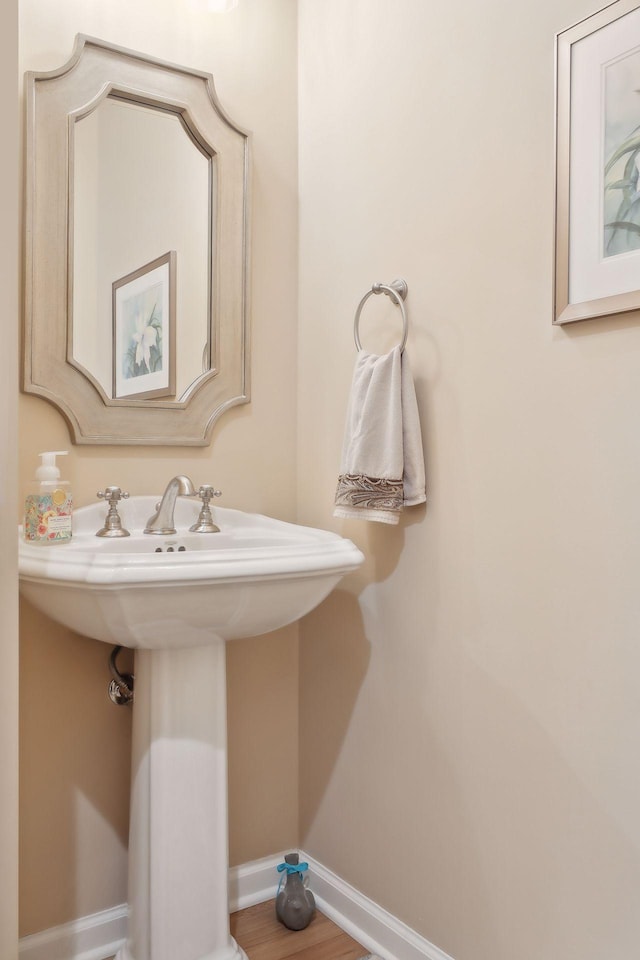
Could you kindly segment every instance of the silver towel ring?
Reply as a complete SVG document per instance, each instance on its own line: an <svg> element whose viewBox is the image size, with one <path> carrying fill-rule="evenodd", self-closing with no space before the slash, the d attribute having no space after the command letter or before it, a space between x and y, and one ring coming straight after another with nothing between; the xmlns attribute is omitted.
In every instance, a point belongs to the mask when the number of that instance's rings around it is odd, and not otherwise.
<svg viewBox="0 0 640 960"><path fill-rule="evenodd" d="M389 284L377 283L373 284L372 288L367 292L361 300L357 308L354 320L354 339L356 347L359 352L363 349L359 335L359 326L360 316L365 303L373 295L383 293L390 297L400 309L402 315L403 327L403 333L400 345L401 352L403 352L406 344L408 333L408 322L403 300L407 297L408 288L405 279L397 279Z"/></svg>

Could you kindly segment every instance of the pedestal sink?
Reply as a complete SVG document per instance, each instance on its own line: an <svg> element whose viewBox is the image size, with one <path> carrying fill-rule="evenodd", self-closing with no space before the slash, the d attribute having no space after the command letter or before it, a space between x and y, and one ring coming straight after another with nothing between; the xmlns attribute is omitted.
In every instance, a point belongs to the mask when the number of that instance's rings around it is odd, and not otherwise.
<svg viewBox="0 0 640 960"><path fill-rule="evenodd" d="M228 912L226 705L225 641L268 632L300 618L320 602L346 573L361 565L363 554L350 542L333 533L219 507L214 514L220 533L202 534L183 532L196 520L199 504L182 498L175 506L176 536L145 536L142 531L158 497L132 497L120 505L121 520L132 536L121 539L96 538L106 510L101 502L75 511L72 541L68 544L36 546L19 541L20 590L31 603L57 621L83 635L136 649L129 871L129 932L116 960L237 960L246 956L230 935Z"/></svg>

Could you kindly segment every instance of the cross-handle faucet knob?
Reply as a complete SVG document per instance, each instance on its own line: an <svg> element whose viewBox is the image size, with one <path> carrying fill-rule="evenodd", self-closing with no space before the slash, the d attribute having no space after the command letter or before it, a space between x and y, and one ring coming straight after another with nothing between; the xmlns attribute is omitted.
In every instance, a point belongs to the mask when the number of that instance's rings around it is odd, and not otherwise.
<svg viewBox="0 0 640 960"><path fill-rule="evenodd" d="M107 486L104 491L98 491L96 495L99 499L104 499L109 503L123 499L129 498L129 493L122 491L119 486Z"/></svg>
<svg viewBox="0 0 640 960"><path fill-rule="evenodd" d="M120 486L107 486L104 491L98 491L96 496L100 499L104 499L109 505L109 509L106 517L104 526L96 533L96 536L103 537L126 537L130 535L129 531L124 528L117 508L118 501L129 498L129 493L121 490Z"/></svg>
<svg viewBox="0 0 640 960"><path fill-rule="evenodd" d="M206 504L214 497L219 497L222 495L222 491L216 489L210 484L202 484L198 490L198 495Z"/></svg>
<svg viewBox="0 0 640 960"><path fill-rule="evenodd" d="M202 506L197 521L189 528L190 532L203 533L208 533L219 532L219 528L213 521L210 506L210 502L212 498L221 496L221 491L216 489L210 484L202 484L198 490L198 495L202 501Z"/></svg>

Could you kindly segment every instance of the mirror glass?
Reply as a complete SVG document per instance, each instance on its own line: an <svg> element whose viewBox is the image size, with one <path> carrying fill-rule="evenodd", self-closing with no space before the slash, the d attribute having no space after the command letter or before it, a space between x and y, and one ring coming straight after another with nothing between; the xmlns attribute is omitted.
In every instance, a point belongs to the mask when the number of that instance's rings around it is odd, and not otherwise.
<svg viewBox="0 0 640 960"><path fill-rule="evenodd" d="M26 73L25 305L23 390L53 403L65 416L74 443L207 445L217 418L233 406L249 402L248 236L249 232L249 134L234 123L218 103L211 74L172 64L80 34L70 59L57 70Z"/></svg>
<svg viewBox="0 0 640 960"><path fill-rule="evenodd" d="M209 330L211 277L210 218L215 159L204 152L175 113L109 96L101 100L96 108L73 123L73 241L72 358L94 378L108 397L144 394L144 381L168 360L166 346L173 341L175 352L174 388L163 395L183 400L196 380L209 368ZM176 324L172 339L165 338L163 354L161 298L150 296L147 316L139 309L131 319L132 329L123 333L122 344L114 326L114 285L171 251L175 251L175 317L165 319ZM134 281L124 285L123 304L139 305L141 296ZM114 385L114 362L120 360L120 372L130 383L130 390Z"/></svg>

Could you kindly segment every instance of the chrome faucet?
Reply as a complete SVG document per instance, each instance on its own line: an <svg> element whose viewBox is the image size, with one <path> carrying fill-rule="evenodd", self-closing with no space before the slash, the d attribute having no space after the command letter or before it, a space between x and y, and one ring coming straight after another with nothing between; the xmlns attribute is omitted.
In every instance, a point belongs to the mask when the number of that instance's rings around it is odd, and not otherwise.
<svg viewBox="0 0 640 960"><path fill-rule="evenodd" d="M189 478L183 475L178 475L170 480L160 501L157 505L156 511L149 519L144 530L144 534L172 535L176 533L174 517L175 503L178 495L185 496L194 496L196 491L192 482Z"/></svg>

